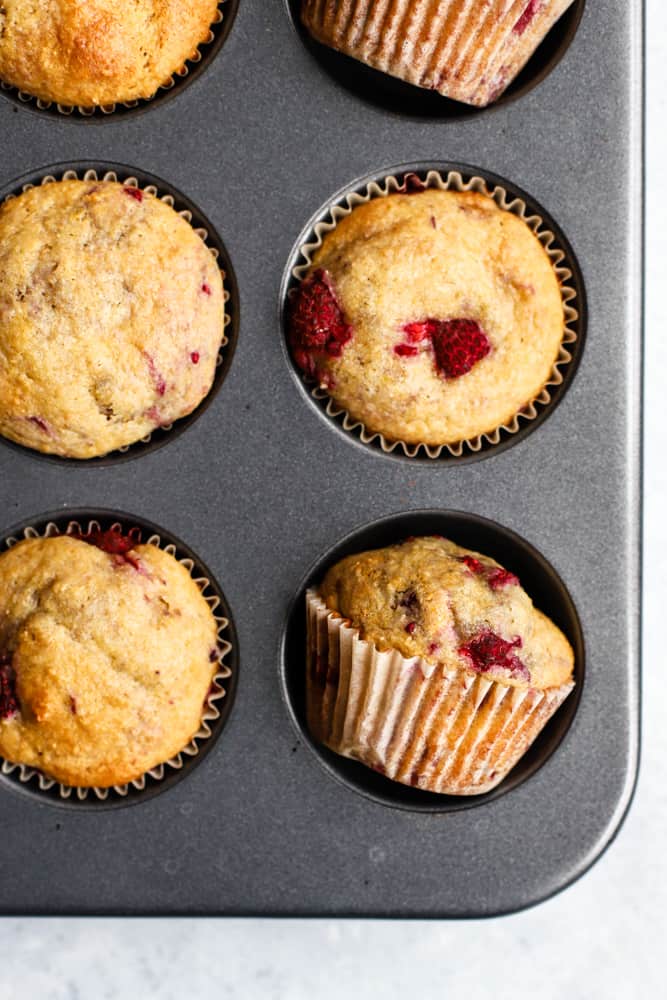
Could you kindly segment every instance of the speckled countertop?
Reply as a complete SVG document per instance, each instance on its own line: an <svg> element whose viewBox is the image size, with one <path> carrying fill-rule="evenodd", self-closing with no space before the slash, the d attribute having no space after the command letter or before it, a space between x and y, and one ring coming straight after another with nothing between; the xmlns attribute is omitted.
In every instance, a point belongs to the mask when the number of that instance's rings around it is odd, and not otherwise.
<svg viewBox="0 0 667 1000"><path fill-rule="evenodd" d="M667 833L667 788L663 764L667 754L667 689L664 683L663 615L667 596L667 478L666 451L667 307L664 291L667 262L667 201L663 193L664 162L667 157L667 7L658 0L648 0L648 148L647 375L645 513L644 707L642 769L634 806L614 845L583 879L555 898L524 914L482 922L392 923L351 921L32 919L0 920L0 999L25 1000L184 998L287 998L291 1000L342 997L404 1000L405 996L487 998L498 1000L586 1000L660 996L665 986L661 960L667 926L667 855L663 847Z"/></svg>

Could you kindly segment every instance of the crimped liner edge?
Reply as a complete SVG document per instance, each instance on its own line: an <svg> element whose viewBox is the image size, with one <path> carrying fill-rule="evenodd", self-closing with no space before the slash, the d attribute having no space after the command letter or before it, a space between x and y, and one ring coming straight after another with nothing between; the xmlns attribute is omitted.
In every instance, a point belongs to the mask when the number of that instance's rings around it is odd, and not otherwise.
<svg viewBox="0 0 667 1000"><path fill-rule="evenodd" d="M41 791L47 791L57 788L60 798L66 801L74 797L81 802L94 795L99 801L106 801L113 792L122 798L127 796L131 788L141 792L146 788L148 777L156 781L162 780L170 770L179 770L184 767L186 757L195 757L199 752L199 744L212 736L211 724L220 718L221 713L217 703L227 696L225 683L232 675L232 671L225 661L232 649L232 645L221 635L229 625L229 620L216 612L221 603L210 580L204 576L193 576L197 569L195 562L191 558L178 556L176 546L170 542L163 542L159 534L153 532L142 544L154 545L175 558L189 573L211 609L216 622L218 634L218 669L211 680L212 688L207 697L200 728L190 741L177 755L147 771L129 783L102 788L94 786L88 787L69 786L50 778L35 768L22 764L12 762L0 757L0 774L13 776L24 784L36 779ZM4 541L7 549L26 539L57 537L61 535L83 534L102 529L99 520L92 518L87 524L85 532L79 520L69 521L65 530L61 531L55 522L49 521L41 532L30 526L23 528L23 537L11 536ZM127 530L127 524L117 521L110 525L109 530ZM144 532L139 527L139 539Z"/></svg>
<svg viewBox="0 0 667 1000"><path fill-rule="evenodd" d="M398 450L413 459L422 453L430 459L439 459L445 452L455 458L478 453L482 448L500 444L503 433L511 435L520 431L522 423L534 421L552 401L552 391L564 382L563 370L573 361L572 348L580 339L574 327L580 316L575 304L577 293L571 282L573 273L566 263L566 253L558 244L556 235L546 227L540 214L530 214L526 201L513 195L500 185L489 186L483 177L473 175L467 180L456 169L445 174L431 168L422 182L426 189L452 190L461 192L474 191L491 197L499 207L520 217L537 237L550 259L559 283L564 313L564 331L558 355L547 380L539 393L507 422L488 432L445 445L414 444L388 438L380 432L369 431L364 424L335 402L326 390L313 385L313 380L299 373L313 398L328 417L340 423L344 430L356 434L363 444L378 446L388 455ZM314 253L322 246L325 236L358 206L374 199L404 192L405 177L416 172L408 171L403 175L388 175L382 180L369 182L363 191L350 192L329 208L325 218L314 225L308 241L299 248L299 262L291 269L293 278L301 282L312 265Z"/></svg>

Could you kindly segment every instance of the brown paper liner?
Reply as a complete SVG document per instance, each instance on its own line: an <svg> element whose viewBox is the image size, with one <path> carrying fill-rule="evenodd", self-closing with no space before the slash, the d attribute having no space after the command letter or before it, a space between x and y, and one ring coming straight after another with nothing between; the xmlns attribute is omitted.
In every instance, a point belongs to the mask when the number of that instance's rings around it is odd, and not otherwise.
<svg viewBox="0 0 667 1000"><path fill-rule="evenodd" d="M91 118L97 114L107 117L111 115L120 107L131 110L151 102L163 91L169 91L177 84L178 80L187 77L190 71L189 66L198 64L203 58L201 47L212 43L225 17L223 7L227 0L219 0L219 6L206 38L202 40L184 64L148 98L139 98L124 102L117 102L105 105L95 105L91 107L65 105L52 101L44 100L24 91L5 81L0 80L0 89L6 92L15 94L19 101L24 104L33 104L39 111L47 111L54 109L66 118L77 114L85 118Z"/></svg>
<svg viewBox="0 0 667 1000"><path fill-rule="evenodd" d="M187 569L212 611L218 628L218 669L212 678L211 689L207 697L200 728L190 741L177 755L149 770L130 782L105 788L69 786L52 779L37 769L20 763L14 763L0 757L0 774L11 775L26 784L36 778L41 791L47 791L56 788L62 800L68 800L73 797L82 802L92 795L105 802L112 793L126 798L131 788L142 792L146 787L147 777L160 782L169 770L181 770L186 758L198 755L200 743L210 738L212 734L210 724L219 719L221 714L217 703L227 695L225 683L233 674L224 661L232 650L232 645L221 636L230 622L216 611L221 603L207 577L194 577L195 563L190 558L178 558L175 545L164 543L158 534L151 534L142 544L154 545L173 556ZM84 534L102 528L97 520L91 519L84 528L78 521L70 521L63 533L54 522L49 522L41 533L31 526L24 529L22 538L54 537L61 535ZM17 537L11 537L5 541L8 549L24 539ZM110 530L125 530L126 526L117 522L110 526Z"/></svg>
<svg viewBox="0 0 667 1000"><path fill-rule="evenodd" d="M558 356L541 391L507 422L491 431L455 442L436 446L423 443L414 444L388 438L380 432L369 431L362 422L336 403L325 389L312 385L313 380L300 373L312 396L331 419L339 421L344 430L355 433L364 444L377 444L384 453L390 454L398 449L411 459L422 454L436 460L446 453L456 458L477 453L486 446L499 444L503 433L511 435L517 433L525 423L535 420L552 401L552 391L564 382L562 369L572 362L573 356L570 349L579 339L573 327L580 315L576 307L577 293L570 282L573 272L565 265L566 253L558 246L555 234L544 226L542 217L529 213L528 207L522 199L509 193L500 184L490 187L481 176L472 176L466 181L458 171L451 171L444 175L436 170L429 170L421 183L427 188L458 191L474 191L491 197L499 207L520 217L537 237L550 259L559 283L563 305L565 326ZM299 283L310 269L314 254L321 246L325 237L356 207L377 198L405 192L405 176L388 175L383 180L370 182L363 192L351 192L331 207L326 218L314 225L309 241L301 246L299 252L300 262L292 268L292 275Z"/></svg>
<svg viewBox="0 0 667 1000"><path fill-rule="evenodd" d="M395 781L431 792L462 796L483 794L500 783L523 755L574 687L574 682L543 690L506 685L462 669L448 669L419 657L406 658L396 651L381 651L360 636L360 631L339 615L330 611L314 590L306 593L307 633L307 723L313 738L338 754L355 759Z"/></svg>
<svg viewBox="0 0 667 1000"><path fill-rule="evenodd" d="M332 4L319 0L303 0L301 15L304 25L316 40L383 72L425 89L437 91L447 98L480 107L498 98L520 71L556 21L575 0L552 0L538 9L524 32L513 31L528 5L528 0L499 0L463 4L458 0L445 0L439 3L416 3L410 0L339 0Z"/></svg>
<svg viewBox="0 0 667 1000"><path fill-rule="evenodd" d="M105 181L118 182L127 187L137 188L143 192L157 198L172 208L186 221L191 225L192 215L188 209L179 210L175 209L175 198L170 194L161 194L155 185L141 185L136 177L130 176L121 180L115 171L106 171L101 177L95 169L89 169L80 174L75 170L65 170L59 177L49 174L42 177L39 185L29 183L22 185L21 194L37 186L42 186L64 180ZM230 341L224 332L232 320L229 312L225 307L223 322L223 331L216 363L216 369L224 363L223 351ZM151 433L134 442L93 458L106 458L110 455L125 454L138 444L149 444L152 438ZM217 248L208 245L208 232L205 228L192 228L202 240L217 263L220 256ZM225 285L226 273L218 264L223 283L223 302L226 307L230 299L230 293ZM19 196L12 192L3 200L3 204ZM165 432L169 432L174 424L164 424L160 429ZM84 464L88 459L76 459ZM64 457L50 455L47 457Z"/></svg>

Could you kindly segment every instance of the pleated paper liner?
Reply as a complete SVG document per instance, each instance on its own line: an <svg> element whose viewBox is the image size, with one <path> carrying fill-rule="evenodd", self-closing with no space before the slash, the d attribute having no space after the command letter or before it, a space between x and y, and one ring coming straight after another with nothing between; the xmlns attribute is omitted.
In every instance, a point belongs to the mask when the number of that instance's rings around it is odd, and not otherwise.
<svg viewBox="0 0 667 1000"><path fill-rule="evenodd" d="M557 0L550 4L540 4L534 8L531 18L525 19L530 12L525 0L521 1L512 11L511 29L506 33L504 39L486 68L486 78L479 92L480 100L486 103L494 101L499 93L502 93L527 62L542 40L571 5L572 0ZM514 29L516 24L524 26L519 32Z"/></svg>
<svg viewBox="0 0 667 1000"><path fill-rule="evenodd" d="M489 3L462 3L457 0L435 4L410 0L397 0L389 5L370 0L339 0L335 4L304 0L301 18L316 39L383 72L418 86L437 91L450 99L482 107L499 97L573 0L551 0L534 8L525 0L495 0Z"/></svg>
<svg viewBox="0 0 667 1000"><path fill-rule="evenodd" d="M537 237L549 257L560 285L565 324L561 345L549 377L539 393L507 422L489 432L452 443L435 446L424 443L413 444L388 438L379 432L369 431L362 422L337 404L327 391L299 371L299 378L320 411L341 429L355 436L362 444L376 448L383 453L412 459L459 460L481 457L510 443L515 436L522 437L541 422L564 392L575 373L583 342L583 286L573 254L551 220L545 222L546 213L522 192L514 192L507 183L489 175L465 174L458 170L416 169L384 176L345 194L323 210L299 247L290 274L287 296L291 295L308 272L315 253L321 246L326 235L357 206L378 198L404 192L410 183L432 189L476 192L490 196L498 206L520 217Z"/></svg>
<svg viewBox="0 0 667 1000"><path fill-rule="evenodd" d="M74 805L130 804L143 800L146 794L158 789L152 787L180 771L185 775L207 744L217 738L226 721L232 706L237 680L235 637L230 615L222 593L205 568L193 557L183 554L183 545L150 530L152 525L110 519L99 516L86 521L60 519L63 529L54 520L47 520L40 527L28 526L18 535L11 535L4 540L8 549L24 539L84 534L101 529L131 533L138 543L154 545L176 558L192 577L213 613L218 629L217 666L202 715L200 728L191 740L178 754L128 783L107 788L67 786L49 777L37 769L0 758L0 773L25 786L32 786L31 791L46 793L49 800Z"/></svg>
<svg viewBox="0 0 667 1000"><path fill-rule="evenodd" d="M313 738L338 754L357 760L395 781L430 792L460 796L478 795L491 791L505 778L573 689L574 682L546 690L506 685L461 669L447 669L419 657L408 659L396 651L381 651L360 636L360 632L339 615L331 612L313 589L307 592L307 723Z"/></svg>
<svg viewBox="0 0 667 1000"><path fill-rule="evenodd" d="M239 0L219 0L218 9L207 36L179 69L148 98L140 98L130 101L90 107L63 105L56 102L47 101L25 92L0 79L0 93L18 105L34 112L61 120L95 123L136 115L163 104L181 92L207 68L221 49L230 32L238 10Z"/></svg>
<svg viewBox="0 0 667 1000"><path fill-rule="evenodd" d="M63 180L106 181L119 182L128 187L136 188L159 199L171 207L188 222L207 247L218 265L223 283L224 314L222 335L213 383L208 393L191 413L170 424L162 426L135 442L102 455L83 459L40 452L0 436L2 444L43 460L80 466L106 465L138 457L162 446L190 427L203 413L216 396L230 368L238 335L238 289L232 265L223 242L210 222L189 199L166 182L148 173L114 164L88 166L85 161L80 165L57 165L68 168L45 173L35 172L26 179L19 179L4 197L0 192L0 203L5 202L32 188Z"/></svg>
<svg viewBox="0 0 667 1000"><path fill-rule="evenodd" d="M381 107L386 112L410 117L452 120L469 118L499 110L528 93L551 73L568 50L583 15L585 0L557 0L546 10L541 8L523 33L512 31L525 13L529 0L505 0L499 16L498 3L469 3L464 6L459 0L444 0L438 4L424 0L377 0L337 0L327 3L317 0L286 0L297 33L313 57L336 82L362 100ZM437 91L444 84L450 90L447 97ZM514 43L508 54L508 35ZM541 28L541 39L536 46L535 41ZM511 60L505 68L503 58Z"/></svg>

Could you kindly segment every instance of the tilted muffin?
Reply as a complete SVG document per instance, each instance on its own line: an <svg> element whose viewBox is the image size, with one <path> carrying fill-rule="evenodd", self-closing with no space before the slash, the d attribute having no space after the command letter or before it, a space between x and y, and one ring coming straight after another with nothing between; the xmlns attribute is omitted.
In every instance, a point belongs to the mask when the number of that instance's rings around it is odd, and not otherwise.
<svg viewBox="0 0 667 1000"><path fill-rule="evenodd" d="M480 794L496 787L520 758L573 687L573 652L565 636L531 601L516 577L490 558L465 549L437 535L347 557L330 569L320 587L307 594L308 644L307 702L309 727L314 738L336 752L358 760L394 780L434 792L462 795Z"/></svg>
<svg viewBox="0 0 667 1000"><path fill-rule="evenodd" d="M24 540L0 556L0 754L8 760L33 767L65 785L101 788L125 784L181 751L200 728L202 713L217 666L217 625L211 609L185 568L171 555L152 544L135 544L131 537L100 531L84 537L59 536Z"/></svg>
<svg viewBox="0 0 667 1000"><path fill-rule="evenodd" d="M129 4L106 0L4 0L0 7L0 78L20 90L43 100L67 106L93 107L150 98L195 54L198 45L206 40L220 0L134 0Z"/></svg>
<svg viewBox="0 0 667 1000"><path fill-rule="evenodd" d="M225 305L221 273L209 249L184 218L166 203L136 188L109 181L62 180L30 189L0 206L0 433L16 442L43 452L78 458L96 457L130 444L192 412L211 389L223 334Z"/></svg>
<svg viewBox="0 0 667 1000"><path fill-rule="evenodd" d="M290 345L297 365L326 389L335 402L371 432L379 432L391 441L440 446L470 439L504 425L535 400L551 376L565 332L565 314L560 284L549 256L527 223L485 194L428 188L417 193L395 193L358 205L326 235L292 301L288 320Z"/></svg>
<svg viewBox="0 0 667 1000"><path fill-rule="evenodd" d="M302 0L302 22L316 40L388 74L461 102L482 107L498 99L528 61L552 27L574 0L393 0Z"/></svg>

